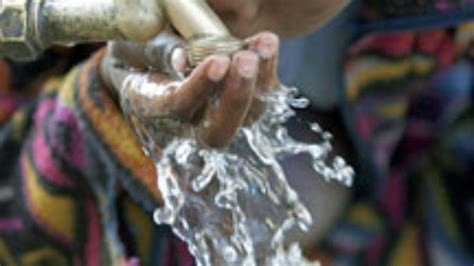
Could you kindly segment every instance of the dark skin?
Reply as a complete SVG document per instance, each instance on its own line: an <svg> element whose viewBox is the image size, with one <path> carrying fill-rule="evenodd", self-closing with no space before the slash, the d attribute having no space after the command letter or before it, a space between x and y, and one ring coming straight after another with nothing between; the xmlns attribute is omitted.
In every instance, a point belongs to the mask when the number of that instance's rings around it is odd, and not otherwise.
<svg viewBox="0 0 474 266"><path fill-rule="evenodd" d="M313 31L322 24L329 20L351 1L345 0L294 0L290 1L286 0L241 0L237 1L219 0L208 0L209 3L220 16L235 35L245 38L263 30L274 32L281 37L289 37L302 35Z"/></svg>
<svg viewBox="0 0 474 266"><path fill-rule="evenodd" d="M293 1L281 0L243 0L239 1L217 0L208 0L209 3L235 35L246 39L248 49L235 53L232 58L222 55L214 55L207 58L190 73L180 87L165 93L158 93L152 97L135 94L135 98L139 103L150 107L144 116L165 115L175 118L191 130L196 138L205 146L219 148L227 146L242 123L254 121L264 111L265 105L255 96L273 90L278 84L277 70L279 51L279 38L300 35L314 30L339 12L348 2L344 0L297 0ZM179 40L167 33L144 45L133 44L125 42L117 42L110 44L102 68L103 77L110 87L119 90L124 79L128 75L126 71L114 69L113 65L117 63L132 67L136 70L145 69L154 65L156 69L149 79L161 84L172 81L170 75L166 75L163 70L163 51L168 43L178 43ZM171 68L175 71L183 71L187 66L183 51L176 48L171 57ZM271 31L259 32L263 30Z"/></svg>

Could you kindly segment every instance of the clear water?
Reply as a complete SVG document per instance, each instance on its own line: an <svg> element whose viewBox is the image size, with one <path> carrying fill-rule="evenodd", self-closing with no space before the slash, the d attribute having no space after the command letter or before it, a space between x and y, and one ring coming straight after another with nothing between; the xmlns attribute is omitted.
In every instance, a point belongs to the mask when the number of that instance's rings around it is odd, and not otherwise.
<svg viewBox="0 0 474 266"><path fill-rule="evenodd" d="M156 210L154 217L156 223L171 225L175 234L187 242L190 251L199 265L317 265L317 262L310 262L304 258L298 243L287 243L286 232L296 226L306 231L312 223L312 217L295 192L290 186L279 162L291 156L303 153L310 154L315 173L314 178L321 176L328 181L337 181L347 186L352 184L354 170L340 157L331 157L331 135L323 131L317 123L308 125L314 132L321 135L321 143L303 143L291 138L283 124L296 114L293 108L304 108L308 106L308 99L297 98L298 90L281 86L272 93L259 96L268 103L268 108L259 120L240 129L228 148L224 149L204 149L198 145L193 136L191 128L185 124L165 116L149 117L145 118L142 114L146 112L140 102L132 100L137 93L151 98L173 88L149 82L146 75L139 75L128 78L122 89L122 107L137 135L141 139L145 151L154 162L158 173L157 183L164 199L164 206Z"/></svg>

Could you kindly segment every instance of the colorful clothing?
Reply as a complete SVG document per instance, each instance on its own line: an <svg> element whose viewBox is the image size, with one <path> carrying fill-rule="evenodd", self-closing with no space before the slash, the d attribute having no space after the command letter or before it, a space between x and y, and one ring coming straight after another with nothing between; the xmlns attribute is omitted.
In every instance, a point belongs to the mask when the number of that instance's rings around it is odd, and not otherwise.
<svg viewBox="0 0 474 266"><path fill-rule="evenodd" d="M0 266L20 265L135 265L139 262L143 265L191 265L193 261L182 243L173 236L168 228L154 225L151 218L153 209L162 202L155 183L155 171L150 161L146 158L129 129L114 101L109 97L98 76L99 54L85 63L73 69L63 78L52 78L42 85L42 92L29 100L24 97L22 107L5 119L10 121L1 129L0 206Z"/></svg>
<svg viewBox="0 0 474 266"><path fill-rule="evenodd" d="M343 113L358 154L356 185L351 205L347 209L345 217L333 229L322 246L318 246L315 250L324 250L323 261L337 265L472 265L474 261L474 217L472 212L474 205L474 167L474 21L435 28L423 24L423 29L412 29L404 27L389 33L382 27L360 35L349 49L344 67ZM416 23L413 28L421 26ZM380 25L387 23L378 21Z"/></svg>

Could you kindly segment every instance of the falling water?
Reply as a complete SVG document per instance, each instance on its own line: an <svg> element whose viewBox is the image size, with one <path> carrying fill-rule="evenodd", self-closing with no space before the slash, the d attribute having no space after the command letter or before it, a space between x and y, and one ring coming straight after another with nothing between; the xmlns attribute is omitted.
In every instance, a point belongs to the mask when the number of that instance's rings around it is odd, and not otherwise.
<svg viewBox="0 0 474 266"><path fill-rule="evenodd" d="M347 186L351 186L354 172L340 156L330 159L331 145L331 135L323 131L318 124L309 124L310 129L322 137L321 143L302 143L290 137L284 125L290 118L295 116L295 109L308 107L308 99L297 98L298 89L281 86L270 94L260 96L268 105L267 110L255 123L243 126L237 133L232 142L226 149L215 149L201 148L193 137L192 131L182 132L186 125L167 117L144 118L140 115L143 111L130 97L130 92L150 95L167 90L169 87L151 82L146 75L136 75L127 79L122 89L122 107L137 135L144 145L144 150L154 162L159 173L157 182L164 199L164 206L156 210L154 218L157 223L171 225L175 234L187 242L190 251L199 265L318 265L305 259L297 243L287 243L286 232L296 226L306 231L312 223L312 217L288 182L280 162L286 158L299 154L311 155L315 176L320 175L328 181L338 181Z"/></svg>

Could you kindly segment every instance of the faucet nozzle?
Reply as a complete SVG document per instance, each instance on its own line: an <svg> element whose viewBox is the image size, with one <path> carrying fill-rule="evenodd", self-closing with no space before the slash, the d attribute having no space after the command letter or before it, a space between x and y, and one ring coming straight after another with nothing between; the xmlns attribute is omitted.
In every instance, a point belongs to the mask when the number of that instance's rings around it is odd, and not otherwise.
<svg viewBox="0 0 474 266"><path fill-rule="evenodd" d="M242 41L232 36L222 22L204 0L81 0L2 0L0 4L0 55L22 61L35 59L43 50L53 44L71 44L97 41L126 40L141 42L147 41L157 35L162 30L167 18L187 42L188 57L192 65L196 65L210 54L219 53L230 54L244 47Z"/></svg>

